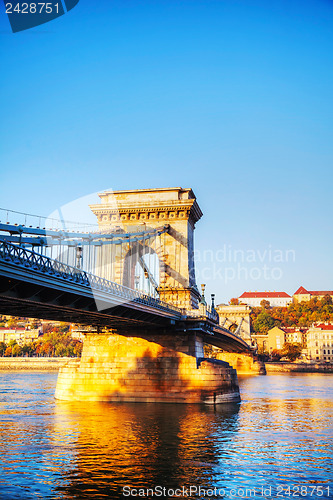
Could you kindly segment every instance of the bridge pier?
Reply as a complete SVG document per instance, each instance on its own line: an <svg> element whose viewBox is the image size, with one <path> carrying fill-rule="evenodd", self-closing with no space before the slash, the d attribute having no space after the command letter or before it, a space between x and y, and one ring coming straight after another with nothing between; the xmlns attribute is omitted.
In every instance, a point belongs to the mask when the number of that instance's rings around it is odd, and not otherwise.
<svg viewBox="0 0 333 500"><path fill-rule="evenodd" d="M237 374L242 375L266 375L265 364L261 361L254 359L252 353L240 353L224 352L220 352L216 355L216 359L225 361L230 364L233 368L237 370Z"/></svg>
<svg viewBox="0 0 333 500"><path fill-rule="evenodd" d="M60 369L55 396L59 400L95 401L116 402L153 402L202 403L210 404L240 401L236 370L225 362L203 358L203 344L200 335L192 332L181 334L174 332L164 334L148 331L135 334L131 332L119 334L113 332L98 334L86 334L81 361L70 362Z"/></svg>

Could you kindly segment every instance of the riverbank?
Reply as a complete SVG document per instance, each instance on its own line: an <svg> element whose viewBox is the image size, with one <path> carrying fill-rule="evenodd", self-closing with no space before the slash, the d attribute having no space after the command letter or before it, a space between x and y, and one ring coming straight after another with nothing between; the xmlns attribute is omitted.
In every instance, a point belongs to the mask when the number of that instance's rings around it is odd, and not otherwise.
<svg viewBox="0 0 333 500"><path fill-rule="evenodd" d="M0 357L0 371L9 371L13 370L28 371L58 371L61 366L65 365L69 361L73 361L79 358L61 357Z"/></svg>
<svg viewBox="0 0 333 500"><path fill-rule="evenodd" d="M13 370L28 371L57 371L68 362L77 360L81 358L61 357L0 357L0 371L9 371ZM317 364L301 363L279 362L265 362L265 365L267 374L282 373L288 373L292 372L299 373L333 373L333 364ZM246 374L259 374L259 371L247 371ZM236 366L238 374L244 374L241 368Z"/></svg>
<svg viewBox="0 0 333 500"><path fill-rule="evenodd" d="M284 372L307 373L333 373L333 364L311 363L301 363L279 362L265 362L266 372L268 374L278 373Z"/></svg>

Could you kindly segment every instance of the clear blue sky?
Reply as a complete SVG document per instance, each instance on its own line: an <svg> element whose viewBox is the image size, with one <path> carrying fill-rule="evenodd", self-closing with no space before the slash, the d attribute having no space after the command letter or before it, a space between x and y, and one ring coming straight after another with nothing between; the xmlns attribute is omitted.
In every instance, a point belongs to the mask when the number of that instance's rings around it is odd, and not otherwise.
<svg viewBox="0 0 333 500"><path fill-rule="evenodd" d="M204 214L196 229L196 247L199 251L198 282L207 282L208 293L215 292L220 303L247 290L282 290L292 294L301 284L309 289L333 289L332 247L333 69L333 1L223 0L81 1L71 12L45 25L12 35L2 4L0 14L1 73L0 174L2 207L44 215L77 198L107 189L180 186L193 188ZM274 262L277 252L283 262Z"/></svg>

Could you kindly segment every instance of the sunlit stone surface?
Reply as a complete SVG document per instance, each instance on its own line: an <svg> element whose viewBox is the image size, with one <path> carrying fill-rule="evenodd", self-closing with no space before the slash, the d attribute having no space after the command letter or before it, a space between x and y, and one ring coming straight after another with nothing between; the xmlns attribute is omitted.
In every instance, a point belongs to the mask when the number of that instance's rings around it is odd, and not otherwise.
<svg viewBox="0 0 333 500"><path fill-rule="evenodd" d="M182 335L165 335L140 332L140 336L117 335L113 333L101 334L88 334L84 342L81 361L71 362L60 370L55 396L59 400L104 401L163 402L194 403L205 402L209 404L240 401L236 370L222 361L215 363L196 356L202 347L194 334Z"/></svg>

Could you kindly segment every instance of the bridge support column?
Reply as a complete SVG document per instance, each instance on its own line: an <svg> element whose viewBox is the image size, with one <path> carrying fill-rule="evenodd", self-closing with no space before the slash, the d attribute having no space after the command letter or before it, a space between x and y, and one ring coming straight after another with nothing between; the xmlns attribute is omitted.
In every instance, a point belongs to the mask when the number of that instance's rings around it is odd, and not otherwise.
<svg viewBox="0 0 333 500"><path fill-rule="evenodd" d="M99 334L86 334L81 361L70 362L60 369L55 397L61 400L96 401L157 402L196 403L204 402L210 404L240 401L236 370L223 361L209 360L203 358L202 339L194 333L184 334L154 334L147 332L136 336L130 333L120 335L115 333Z"/></svg>
<svg viewBox="0 0 333 500"><path fill-rule="evenodd" d="M266 375L265 365L262 361L258 361L254 359L252 354L236 353L224 352L220 352L216 355L216 359L225 361L231 365L235 369L239 375L248 374Z"/></svg>

